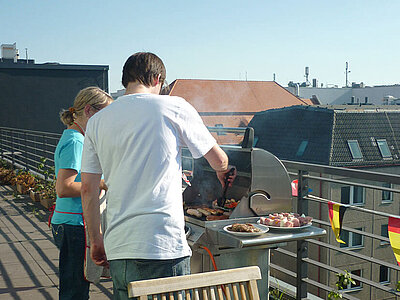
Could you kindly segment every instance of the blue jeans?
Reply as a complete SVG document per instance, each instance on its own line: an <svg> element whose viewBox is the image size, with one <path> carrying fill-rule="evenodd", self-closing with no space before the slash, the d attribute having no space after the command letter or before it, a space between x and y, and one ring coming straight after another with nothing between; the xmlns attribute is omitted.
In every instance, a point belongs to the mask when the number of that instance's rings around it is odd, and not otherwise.
<svg viewBox="0 0 400 300"><path fill-rule="evenodd" d="M52 231L56 246L60 250L59 263L59 300L85 300L89 299L89 287L90 283L84 279L84 273L83 269L84 265L85 245L85 238L84 227L79 225L56 224L52 224Z"/></svg>
<svg viewBox="0 0 400 300"><path fill-rule="evenodd" d="M186 275L190 275L190 257L185 257L181 258L168 260L156 260L134 259L127 259L113 260L109 261L111 275L113 282L113 288L114 300L122 300L129 299L127 288L129 282L150 279L175 276Z"/></svg>

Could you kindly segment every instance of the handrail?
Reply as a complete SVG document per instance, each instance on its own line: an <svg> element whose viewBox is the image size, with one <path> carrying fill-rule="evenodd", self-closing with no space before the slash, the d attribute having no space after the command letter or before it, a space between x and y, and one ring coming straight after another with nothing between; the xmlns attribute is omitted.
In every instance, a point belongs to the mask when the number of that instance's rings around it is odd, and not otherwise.
<svg viewBox="0 0 400 300"><path fill-rule="evenodd" d="M398 175L389 174L377 172L339 167L320 165L308 163L299 162L283 160L282 161L286 168L290 169L294 169L304 171L318 173L322 173L332 175L362 179L366 180L384 182L390 182L396 184L400 184L400 176Z"/></svg>
<svg viewBox="0 0 400 300"><path fill-rule="evenodd" d="M363 170L313 164L283 160L282 162L289 171L290 176L298 178L298 211L308 214L308 202L326 203L330 201L339 204L341 199L334 199L330 200L308 193L308 182L319 182L323 184L334 184L352 186L358 186L366 189L379 190L399 194L400 189L396 187L389 187L381 186L381 183L388 183L400 185L400 175L389 174ZM35 172L39 171L37 167L43 157L47 158L46 167L48 168L54 165L53 154L61 134L14 128L0 127L0 158L8 160L15 166L29 169ZM319 241L307 240L302 247L308 250L308 244L336 253L341 253L355 257L369 264L377 264L399 272L400 268L395 264L363 254L357 253L359 250L340 248L320 239ZM298 260L297 266L312 265L333 272L341 272L339 269L306 256L302 257L296 251L290 255ZM307 284L328 291L334 288L306 277L301 277L297 282L297 296L307 294ZM382 217L399 217L391 212L378 211L355 205L346 205L349 209ZM353 276L363 283L397 296L398 292L390 288L381 285L367 278L368 274L362 277ZM388 242L388 238L371 233L357 230L349 227L344 224L342 229L373 239ZM241 134L245 133L245 128L207 127L210 131L228 133ZM314 218L316 224L320 226L329 226L328 222ZM296 277L300 274L286 269L287 274ZM357 299L352 296L344 294L345 299ZM283 252L288 250L279 248L272 251ZM320 178L314 174L320 174ZM271 267L276 266L272 262Z"/></svg>

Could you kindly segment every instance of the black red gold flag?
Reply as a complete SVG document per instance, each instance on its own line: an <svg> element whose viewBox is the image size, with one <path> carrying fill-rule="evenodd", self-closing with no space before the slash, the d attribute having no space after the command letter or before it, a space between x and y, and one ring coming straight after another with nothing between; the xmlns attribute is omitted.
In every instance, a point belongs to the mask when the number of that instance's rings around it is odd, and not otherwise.
<svg viewBox="0 0 400 300"><path fill-rule="evenodd" d="M343 217L347 206L345 206L331 202L328 202L329 213L329 217L332 229L336 238L337 242L345 244L345 242L340 239L340 237L342 226Z"/></svg>
<svg viewBox="0 0 400 300"><path fill-rule="evenodd" d="M388 226L388 233L391 246L398 264L400 267L400 219L398 218L393 217L389 217Z"/></svg>

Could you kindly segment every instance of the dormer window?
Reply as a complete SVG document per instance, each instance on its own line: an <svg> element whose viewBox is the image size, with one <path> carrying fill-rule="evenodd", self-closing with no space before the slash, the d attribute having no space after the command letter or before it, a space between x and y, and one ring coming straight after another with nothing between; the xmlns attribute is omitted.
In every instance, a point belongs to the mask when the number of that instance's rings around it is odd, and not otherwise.
<svg viewBox="0 0 400 300"><path fill-rule="evenodd" d="M360 147L357 140L348 140L347 142L351 153L354 160L355 159L362 159L363 157Z"/></svg>
<svg viewBox="0 0 400 300"><path fill-rule="evenodd" d="M383 158L387 158L391 159L392 157L392 155L389 149L386 139L377 139L376 141L381 154Z"/></svg>

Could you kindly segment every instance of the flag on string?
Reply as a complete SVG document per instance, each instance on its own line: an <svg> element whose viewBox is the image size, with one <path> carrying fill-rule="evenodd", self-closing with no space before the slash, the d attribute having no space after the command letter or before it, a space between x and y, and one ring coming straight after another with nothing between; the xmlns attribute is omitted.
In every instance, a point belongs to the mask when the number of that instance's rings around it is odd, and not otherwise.
<svg viewBox="0 0 400 300"><path fill-rule="evenodd" d="M329 213L329 217L332 229L336 238L337 242L345 244L345 242L340 239L340 237L342 226L343 217L346 210L347 206L342 205L333 203L334 202L328 202Z"/></svg>
<svg viewBox="0 0 400 300"><path fill-rule="evenodd" d="M393 217L389 217L388 226L388 233L391 246L397 262L400 267L400 219L398 218Z"/></svg>

